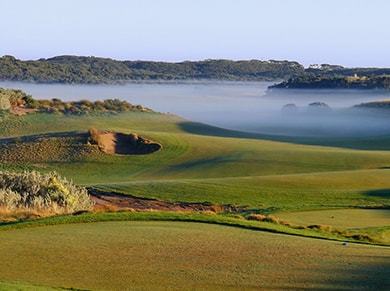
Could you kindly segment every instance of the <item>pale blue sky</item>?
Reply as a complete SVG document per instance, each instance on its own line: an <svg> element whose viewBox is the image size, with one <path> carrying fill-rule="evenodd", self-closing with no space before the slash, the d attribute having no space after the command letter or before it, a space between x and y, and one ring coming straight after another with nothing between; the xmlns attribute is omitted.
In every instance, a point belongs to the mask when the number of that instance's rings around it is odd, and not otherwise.
<svg viewBox="0 0 390 291"><path fill-rule="evenodd" d="M163 1L141 0L24 0L0 0L0 7L0 55L10 54L22 59L33 59L64 54L91 55L124 59L165 60L169 61L192 60L212 58L247 59L283 59L296 60L305 64L318 63L335 63L353 66L390 66L390 1L386 0L198 0L167 0Z"/></svg>

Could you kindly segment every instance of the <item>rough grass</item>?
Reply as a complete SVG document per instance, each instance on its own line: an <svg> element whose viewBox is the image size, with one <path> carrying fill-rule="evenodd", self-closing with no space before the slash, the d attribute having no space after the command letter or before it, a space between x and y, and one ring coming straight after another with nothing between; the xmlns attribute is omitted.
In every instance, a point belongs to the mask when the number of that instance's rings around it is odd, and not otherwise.
<svg viewBox="0 0 390 291"><path fill-rule="evenodd" d="M74 185L73 183L53 172L47 174L43 174L34 171L30 172L6 172L0 171L0 207L7 210L21 213L30 211L42 212L45 214L51 212L55 214L60 213L71 213L83 210L91 210L93 203L86 189L82 187Z"/></svg>
<svg viewBox="0 0 390 291"><path fill-rule="evenodd" d="M322 224L330 225L334 227L343 229L358 228L381 227L390 225L390 211L383 209L328 209L330 210L290 212L283 212L275 214L279 217L290 222L303 225L308 225L317 223Z"/></svg>
<svg viewBox="0 0 390 291"><path fill-rule="evenodd" d="M338 231L346 236L365 239L390 244L390 209L331 209L329 210L303 211L291 212L281 212L276 214L280 219L288 221L293 224L297 225L308 226L315 224L328 225L331 231Z"/></svg>
<svg viewBox="0 0 390 291"><path fill-rule="evenodd" d="M10 282L15 280L43 286L58 286L70 288L113 290L123 290L129 288L154 289L200 289L204 290L229 289L331 289L368 289L385 290L389 283L389 249L384 248L350 244L346 246L339 243L252 231L215 225L177 222L137 222L133 221L58 225L47 227L18 229L1 232L0 255L4 263L0 265L0 280Z"/></svg>

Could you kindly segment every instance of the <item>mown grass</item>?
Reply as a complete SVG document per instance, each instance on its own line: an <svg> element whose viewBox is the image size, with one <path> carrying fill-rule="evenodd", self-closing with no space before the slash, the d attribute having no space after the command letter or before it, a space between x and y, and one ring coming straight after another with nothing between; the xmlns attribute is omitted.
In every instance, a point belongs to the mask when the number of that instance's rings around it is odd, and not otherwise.
<svg viewBox="0 0 390 291"><path fill-rule="evenodd" d="M0 169L20 170L25 169L35 169L46 172L54 170L80 184L96 187L103 190L138 196L172 201L207 202L218 204L230 204L243 205L265 212L273 212L283 210L297 210L356 207L370 207L389 208L389 196L382 193L390 188L390 152L384 151L354 150L350 149L303 145L272 141L261 139L257 136L228 131L199 124L190 130L188 128L189 123L175 116L156 113L144 113L132 112L120 114L106 114L79 116L67 116L55 114L32 114L22 117L7 117L0 122L0 134L4 137L12 137L60 132L86 132L90 127L127 133L134 132L161 143L164 150L148 155L125 156L111 155L84 155L77 159L58 162L40 155L40 161L13 163L1 163ZM41 150L50 154L50 150ZM382 194L375 194L380 190ZM216 136L212 136L214 130Z"/></svg>
<svg viewBox="0 0 390 291"><path fill-rule="evenodd" d="M385 168L389 166L390 160L390 153L385 151L360 151L345 149L297 145L293 144L256 139L215 137L190 134L184 132L180 126L181 120L176 117L153 113L128 113L124 114L75 117L68 117L59 115L37 114L28 115L19 121L23 126L11 126L7 133L0 127L3 136L14 136L52 132L70 131L86 131L92 127L123 132L135 132L162 143L164 147L163 151L151 155L139 156L109 156L85 158L79 161L60 163L48 163L43 161L34 165L45 170L56 170L82 184L112 183L136 180L179 179L239 177L321 172Z"/></svg>
<svg viewBox="0 0 390 291"><path fill-rule="evenodd" d="M363 238L357 239L351 236L346 236L342 234L328 231L318 228L309 229L311 228L291 227L287 225L264 221L248 220L240 215L220 215L212 213L184 212L160 212L156 211L140 212L124 212L89 213L77 215L56 216L31 220L7 222L0 223L0 231L5 231L10 230L64 224L85 223L115 221L169 221L192 222L230 226L258 231L262 231L322 239L353 242L357 243L382 244L380 240L377 241Z"/></svg>
<svg viewBox="0 0 390 291"><path fill-rule="evenodd" d="M326 289L333 288L342 290L352 288L386 289L389 283L389 273L388 262L390 254L387 248L350 244L345 246L340 243L274 234L201 223L148 221L116 222L108 222L56 225L45 227L8 230L1 233L0 248L0 256L3 262L0 266L0 280L9 282L15 280L43 286L58 286L69 288L108 290L141 289L200 289L204 290L249 289Z"/></svg>
<svg viewBox="0 0 390 291"><path fill-rule="evenodd" d="M91 213L1 224L0 256L5 263L0 265L0 281L42 285L91 289L125 289L129 286L153 289L174 287L210 289L265 288L334 288L342 289L365 286L369 288L381 289L388 284L388 249L353 245L343 246L339 243L316 240L306 240L303 236L344 241L386 244L390 233L389 226L349 228L348 238L342 233L328 231L324 228L300 229L281 224L247 220L236 216L194 213L151 212ZM65 116L54 114L33 114L22 117L2 116L0 122L0 136L4 138L60 132L85 132L91 127L125 133L136 133L161 143L164 150L148 155L136 156L84 155L79 158L57 162L41 154L39 160L0 164L0 169L17 171L35 169L45 172L54 170L78 183L108 191L173 201L208 202L219 204L247 205L253 212L265 213L355 207L388 208L390 183L390 152L380 151L373 145L374 152L364 143L365 150L305 145L268 140L257 136L221 130L197 124L195 130L188 130L188 123L177 117L155 113L132 113L112 115ZM313 213L313 220L318 224L321 216ZM292 236L275 235L270 232L288 234ZM358 147L359 140L353 146Z"/></svg>
<svg viewBox="0 0 390 291"><path fill-rule="evenodd" d="M292 210L334 208L357 207L369 207L386 208L390 206L389 198L384 195L377 195L369 190L390 188L390 170L362 170L360 171L345 171L302 174L272 175L249 177L194 179L180 179L141 181L95 185L96 188L107 191L114 191L125 194L131 194L136 196L176 201L205 201L217 204L230 204L246 205L253 208L266 209L272 212L280 210Z"/></svg>

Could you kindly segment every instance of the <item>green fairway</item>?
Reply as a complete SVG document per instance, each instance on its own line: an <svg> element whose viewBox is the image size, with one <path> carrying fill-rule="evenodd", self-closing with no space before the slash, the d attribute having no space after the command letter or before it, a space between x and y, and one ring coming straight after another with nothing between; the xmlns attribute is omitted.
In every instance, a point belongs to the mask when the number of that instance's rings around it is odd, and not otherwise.
<svg viewBox="0 0 390 291"><path fill-rule="evenodd" d="M34 169L45 172L54 170L78 183L94 187L106 191L113 191L137 196L171 201L206 202L217 204L231 204L243 206L265 213L275 213L279 211L297 211L301 210L358 207L381 208L389 208L390 170L390 152L303 145L298 144L265 140L258 136L221 129L196 123L185 122L177 116L154 113L129 112L115 115L106 114L79 116L67 116L55 114L33 114L22 117L6 117L1 120L1 133L4 138L10 138L14 145L0 159L5 159L0 168L13 170ZM164 147L161 151L147 155L119 156L93 152L88 155L73 156L67 159L63 158L64 149L73 147L54 139L48 140L44 145L30 141L30 145L25 148L21 147L21 137L26 135L46 138L65 131L70 138L74 132L85 132L91 127L128 133L134 132L161 143ZM20 162L7 162L7 157L12 154L23 157ZM320 214L318 221L314 218L313 223L323 224ZM30 160L32 150L40 153ZM382 230L386 238L388 230Z"/></svg>
<svg viewBox="0 0 390 291"><path fill-rule="evenodd" d="M390 210L372 209L333 209L331 210L308 211L277 213L278 217L294 223L302 225L319 224L323 224L341 228L357 228L380 227L389 226L390 216Z"/></svg>
<svg viewBox="0 0 390 291"><path fill-rule="evenodd" d="M388 263L390 256L389 250L384 248L355 245L344 246L340 243L285 236L219 226L179 222L106 222L89 224L73 224L10 230L1 233L0 254L3 262L0 266L0 281L7 282L19 281L28 284L57 287L112 290L135 289L181 289L196 288L201 289L270 288L334 288L338 289L359 288L387 289L390 276Z"/></svg>
<svg viewBox="0 0 390 291"><path fill-rule="evenodd" d="M1 163L2 169L36 169L40 171L49 171L54 170L78 183L109 191L113 190L124 194L175 201L205 202L242 205L273 212L281 210L321 209L340 207L389 207L389 197L386 189L390 189L390 152L303 145L298 144L265 140L258 136L221 129L197 123L186 122L176 116L153 113L130 112L114 115L105 115L67 116L55 114L33 114L22 117L7 117L2 120L0 130L3 137L12 137L63 132L85 132L91 127L122 132L135 132L161 143L164 147L161 151L148 155L125 156L98 154L85 155L66 160L56 160L52 153L46 157L44 153L58 152L58 143L50 151L50 143L44 148L37 148L41 154L38 160L26 161Z"/></svg>
<svg viewBox="0 0 390 291"><path fill-rule="evenodd" d="M152 198L166 199L174 201L206 201L216 203L230 203L249 206L256 208L272 208L276 210L306 209L357 206L362 207L381 207L389 205L389 198L385 195L377 195L375 189L385 189L390 188L390 170L362 170L358 171L326 172L305 174L271 175L248 177L236 177L201 179L179 179L142 181L96 185L97 188L108 191L113 190L121 193Z"/></svg>
<svg viewBox="0 0 390 291"><path fill-rule="evenodd" d="M3 262L0 267L0 289L32 290L47 286L56 288L107 289L224 289L290 288L381 289L389 285L389 248L349 244L343 246L342 241L390 245L389 199L390 179L390 151L372 149L362 144L365 150L326 146L302 145L296 141L274 141L260 136L224 130L201 124L188 122L169 114L128 112L114 115L105 114L80 116L67 116L55 114L33 114L20 117L6 117L0 120L1 147L0 170L22 170L55 171L79 184L110 192L175 202L202 202L243 206L246 212L234 214L221 214L142 212L124 212L55 217L39 220L1 224L0 256ZM88 151L78 154L80 140L75 137L91 128L127 133L135 133L162 144L162 150L149 155L110 155L97 151ZM283 223L247 220L248 213L271 214L282 219ZM374 210L349 208L379 208Z"/></svg>

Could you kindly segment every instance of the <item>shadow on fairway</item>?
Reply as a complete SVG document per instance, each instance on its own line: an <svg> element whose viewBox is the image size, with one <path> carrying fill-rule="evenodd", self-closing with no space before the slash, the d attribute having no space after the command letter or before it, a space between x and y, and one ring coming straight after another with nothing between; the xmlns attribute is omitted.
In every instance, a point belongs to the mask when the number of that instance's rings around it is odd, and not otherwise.
<svg viewBox="0 0 390 291"><path fill-rule="evenodd" d="M320 286L330 286L335 290L389 290L390 286L390 265L388 262L389 256L383 256L381 257L375 257L376 263L372 262L366 262L358 264L350 264L341 269L339 268L334 268L315 270L307 270L307 282L306 280L301 283L312 284L317 287L316 290L328 290L328 288L321 288ZM315 272L320 272L323 274L329 274L328 280L326 275L322 278L315 279ZM347 245L345 246L340 246L340 248L347 248L351 246ZM314 271L313 277L310 281L310 274ZM384 249L383 252L389 252L389 249ZM362 257L363 260L367 258Z"/></svg>
<svg viewBox="0 0 390 291"><path fill-rule="evenodd" d="M366 191L364 193L365 195L379 197L386 198L390 198L390 189L374 189L376 190L372 190Z"/></svg>
<svg viewBox="0 0 390 291"><path fill-rule="evenodd" d="M179 123L179 127L184 131L188 133L209 136L236 138L242 138L264 140L274 141L317 146L326 146L352 149L367 150L390 150L390 136L358 137L348 137L346 138L330 136L312 137L304 136L285 136L254 133L231 130L196 122L187 121Z"/></svg>

